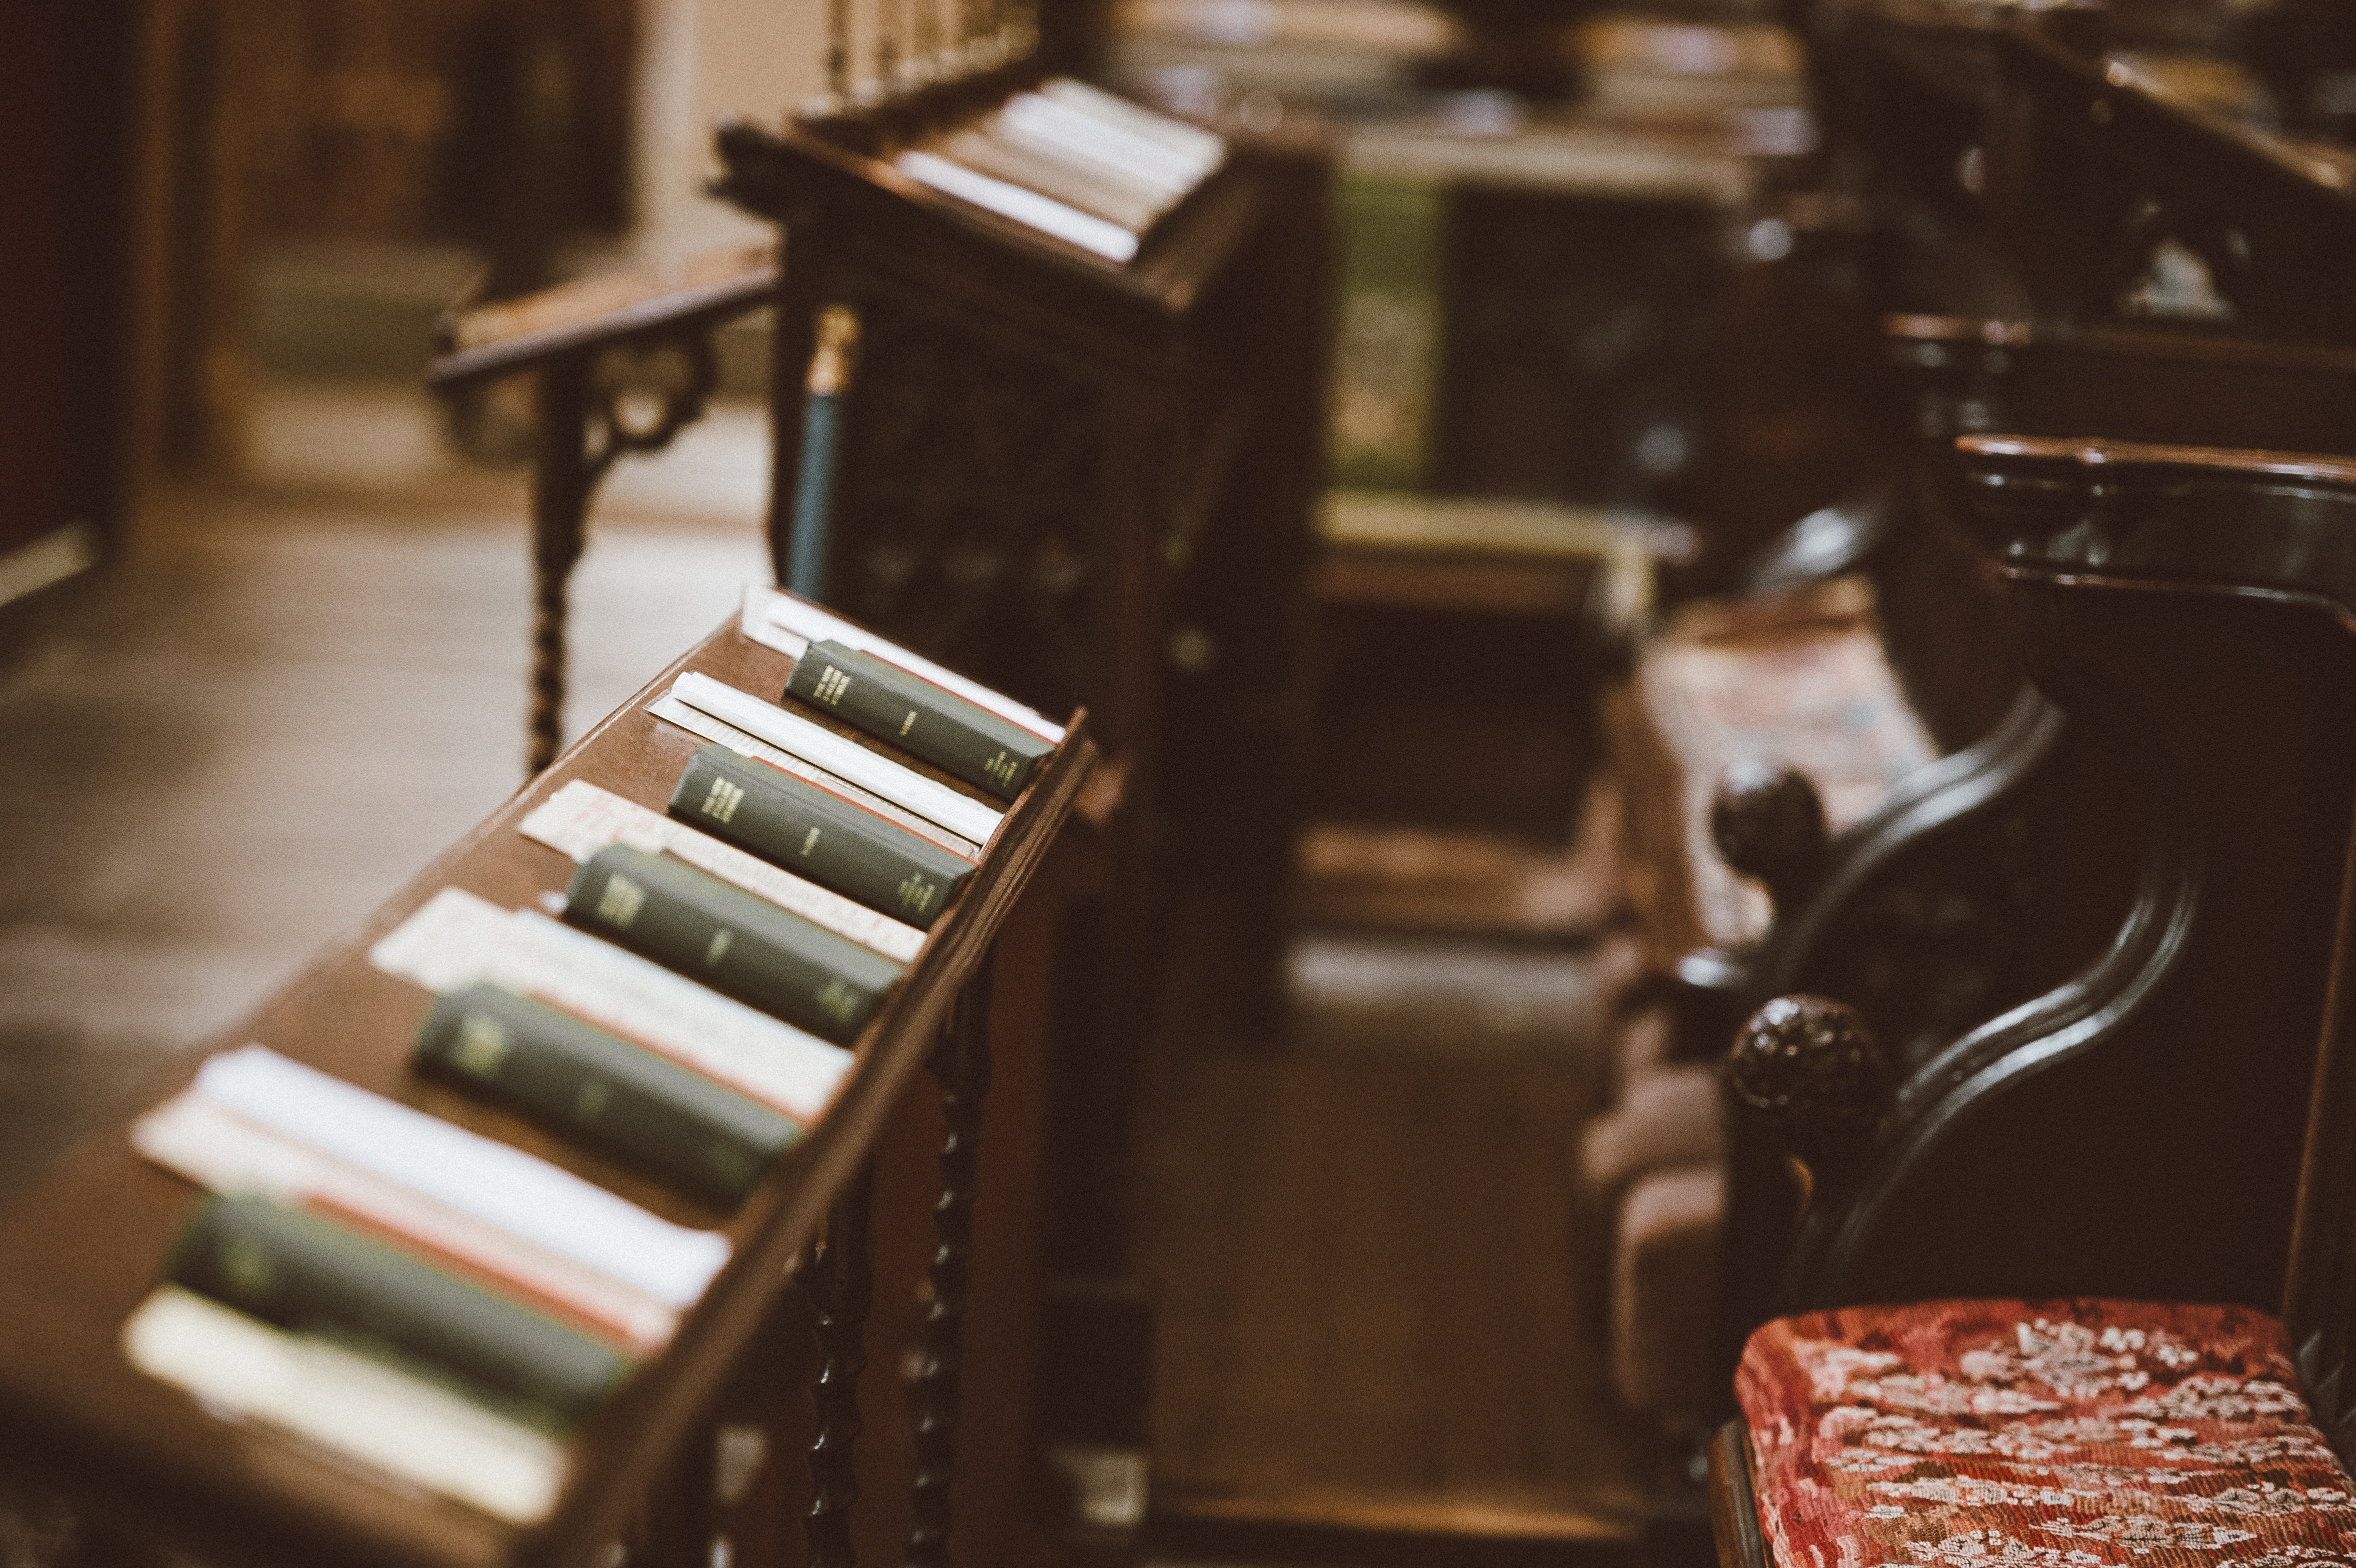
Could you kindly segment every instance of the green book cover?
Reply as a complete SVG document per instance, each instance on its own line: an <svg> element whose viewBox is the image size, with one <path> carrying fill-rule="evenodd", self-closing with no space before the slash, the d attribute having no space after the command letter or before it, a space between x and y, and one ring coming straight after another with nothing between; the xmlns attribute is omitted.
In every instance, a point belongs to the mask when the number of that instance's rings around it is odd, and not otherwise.
<svg viewBox="0 0 2356 1568"><path fill-rule="evenodd" d="M701 1074L550 1007L488 983L477 983L439 997L415 1040L413 1057L419 1070L472 1093L500 1102L563 1136L709 1202L734 1209L801 1131L792 1120Z"/></svg>
<svg viewBox="0 0 2356 1568"><path fill-rule="evenodd" d="M768 1014L840 1045L854 1040L901 972L899 964L684 862L624 845L608 845L579 868L567 891L566 920Z"/></svg>
<svg viewBox="0 0 2356 1568"><path fill-rule="evenodd" d="M1339 263L1337 325L1332 355L1328 452L1329 482L1347 488L1419 490L1428 483L1441 352L1443 187L1430 180L1346 170L1334 182L1333 209Z"/></svg>
<svg viewBox="0 0 2356 1568"><path fill-rule="evenodd" d="M719 745L706 745L691 759L668 805L670 815L759 857L920 929L929 929L976 869L974 863L843 797Z"/></svg>
<svg viewBox="0 0 2356 1568"><path fill-rule="evenodd" d="M220 1195L208 1200L177 1241L166 1266L170 1282L291 1332L330 1340L458 1387L482 1403L545 1429L561 1431L578 1424L622 1381L633 1365L620 1351L551 1317L452 1275L407 1253L307 1212L252 1195Z"/></svg>
<svg viewBox="0 0 2356 1568"><path fill-rule="evenodd" d="M785 694L836 714L870 734L901 747L969 784L1009 801L1029 782L1038 763L1055 752L1054 742L889 662L831 641L811 643L791 673Z"/></svg>

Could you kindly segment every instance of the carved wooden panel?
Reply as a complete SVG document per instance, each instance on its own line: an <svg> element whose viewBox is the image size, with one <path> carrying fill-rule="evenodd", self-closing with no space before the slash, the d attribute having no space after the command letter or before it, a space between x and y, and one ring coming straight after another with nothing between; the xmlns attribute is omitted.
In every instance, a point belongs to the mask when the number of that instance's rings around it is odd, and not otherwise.
<svg viewBox="0 0 2356 1568"><path fill-rule="evenodd" d="M1045 712L1065 712L1095 698L1097 673L1091 661L1099 575L1113 554L1102 539L1107 421L1099 389L1046 357L1029 355L897 296L862 300L862 344L839 485L829 598L847 613Z"/></svg>

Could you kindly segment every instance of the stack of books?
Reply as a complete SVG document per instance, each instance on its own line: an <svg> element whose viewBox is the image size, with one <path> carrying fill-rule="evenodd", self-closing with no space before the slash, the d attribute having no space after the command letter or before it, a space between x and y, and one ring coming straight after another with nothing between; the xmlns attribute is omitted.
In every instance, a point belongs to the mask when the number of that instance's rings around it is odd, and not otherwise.
<svg viewBox="0 0 2356 1568"><path fill-rule="evenodd" d="M1014 96L982 118L899 154L893 164L900 174L942 193L1123 264L1134 258L1144 234L1225 162L1226 146L1218 135L1074 80L1057 77Z"/></svg>
<svg viewBox="0 0 2356 1568"><path fill-rule="evenodd" d="M665 815L575 778L520 819L519 832L575 863L568 885L535 908L508 909L446 886L371 948L374 967L434 994L410 1055L415 1074L487 1103L706 1212L731 1214L829 1108L868 1026L972 877L1005 813L1065 738L1060 725L804 602L758 588L746 594L744 630L797 660L776 700L689 673L647 707L706 742L679 775ZM673 1333L732 1255L724 1232L678 1223L546 1159L252 1045L206 1061L189 1088L135 1124L139 1153L210 1190L122 1339L132 1362L221 1410L272 1424L519 1524L544 1518L564 1477L567 1440Z"/></svg>

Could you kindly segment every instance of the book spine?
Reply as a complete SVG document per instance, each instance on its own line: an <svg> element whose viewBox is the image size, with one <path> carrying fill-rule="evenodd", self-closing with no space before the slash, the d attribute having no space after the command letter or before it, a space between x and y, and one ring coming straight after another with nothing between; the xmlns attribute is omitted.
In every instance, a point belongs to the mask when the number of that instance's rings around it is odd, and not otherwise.
<svg viewBox="0 0 2356 1568"><path fill-rule="evenodd" d="M807 1126L824 1112L851 1061L851 1052L584 931L533 910L507 911L461 889L444 888L369 951L376 967L436 994L483 979L532 996L726 1084ZM691 1301L709 1277L691 1277Z"/></svg>
<svg viewBox="0 0 2356 1568"><path fill-rule="evenodd" d="M867 732L903 748L969 784L1010 801L1017 795L1053 747L1036 735L881 660L834 643L814 643L792 671L785 694L830 710Z"/></svg>
<svg viewBox="0 0 2356 1568"><path fill-rule="evenodd" d="M901 966L680 861L616 844L599 851L579 869L568 888L566 920L750 1006L838 1044L850 1044L873 1015Z"/></svg>
<svg viewBox="0 0 2356 1568"><path fill-rule="evenodd" d="M800 1132L792 1121L717 1083L563 1013L494 985L478 983L440 997L416 1038L413 1059L421 1071L466 1091L495 1098L539 1123L709 1202L734 1209Z"/></svg>
<svg viewBox="0 0 2356 1568"><path fill-rule="evenodd" d="M284 1329L349 1347L462 1382L489 1403L539 1426L561 1431L578 1424L626 1377L632 1363L609 1346L329 1221L255 1196L228 1195L209 1199L174 1248L167 1269L170 1282Z"/></svg>
<svg viewBox="0 0 2356 1568"><path fill-rule="evenodd" d="M811 781L831 790L835 781L851 784L927 819L978 847L986 845L1003 824L1005 812L813 720L691 670L676 678L669 696L790 753L833 778L817 777Z"/></svg>
<svg viewBox="0 0 2356 1568"><path fill-rule="evenodd" d="M690 761L668 805L671 814L712 835L919 929L929 929L977 869L969 862L854 805L719 745L707 745Z"/></svg>

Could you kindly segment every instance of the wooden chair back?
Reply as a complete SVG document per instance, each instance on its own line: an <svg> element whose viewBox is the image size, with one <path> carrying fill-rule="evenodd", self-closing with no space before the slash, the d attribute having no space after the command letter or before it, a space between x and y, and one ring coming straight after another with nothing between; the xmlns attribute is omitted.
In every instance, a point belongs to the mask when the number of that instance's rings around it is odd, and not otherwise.
<svg viewBox="0 0 2356 1568"><path fill-rule="evenodd" d="M1852 1015L1813 1003L1773 1003L1739 1038L1730 1074L1748 1170L1789 1162L1784 1229L1756 1197L1749 1218L1791 1241L1737 1252L1733 1328L1810 1306L1956 1296L2112 1296L2277 1305L2291 1250L2290 1220L2346 879L2356 765L2356 464L2278 453L1982 435L1959 442L1968 517L2011 598L2040 690L2068 717L2071 741L2040 767L2056 812L2033 860L2048 881L2040 915L2064 914L2083 865L2132 853L2134 891L2098 958L2081 973L1912 1064L1888 1061ZM2319 1235L2338 1222L2318 1202L2306 1229Z"/></svg>

